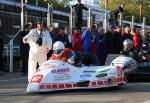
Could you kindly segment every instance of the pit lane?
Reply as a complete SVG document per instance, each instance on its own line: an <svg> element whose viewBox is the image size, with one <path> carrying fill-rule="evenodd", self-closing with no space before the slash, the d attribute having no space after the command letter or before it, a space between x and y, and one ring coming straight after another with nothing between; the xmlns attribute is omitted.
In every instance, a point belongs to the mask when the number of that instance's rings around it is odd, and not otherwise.
<svg viewBox="0 0 150 103"><path fill-rule="evenodd" d="M26 93L27 78L26 76L22 76L18 73L11 73L13 74L8 74L0 75L0 103L150 103L150 82L133 82L126 85L120 88L109 88L101 89L83 90L75 90L59 91L55 92L39 93L34 93L30 94Z"/></svg>

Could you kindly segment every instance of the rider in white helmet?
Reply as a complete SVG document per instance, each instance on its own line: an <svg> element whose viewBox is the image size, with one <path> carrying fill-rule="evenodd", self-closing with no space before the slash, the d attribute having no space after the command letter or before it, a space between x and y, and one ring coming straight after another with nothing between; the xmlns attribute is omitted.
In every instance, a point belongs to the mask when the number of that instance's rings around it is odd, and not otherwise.
<svg viewBox="0 0 150 103"><path fill-rule="evenodd" d="M65 48L65 45L62 43L64 42L58 41L54 43L53 48L53 53L50 59L54 60L58 60L67 62L71 64L74 64L76 62L74 60L75 56L74 52L69 48Z"/></svg>
<svg viewBox="0 0 150 103"><path fill-rule="evenodd" d="M127 51L128 51L133 48L133 43L131 39L126 39L123 43L124 50Z"/></svg>
<svg viewBox="0 0 150 103"><path fill-rule="evenodd" d="M133 43L131 39L126 39L125 41L124 39L123 46L123 50L119 53L126 56L134 57L132 58L137 59L138 55L137 51L135 49L134 51L133 44Z"/></svg>

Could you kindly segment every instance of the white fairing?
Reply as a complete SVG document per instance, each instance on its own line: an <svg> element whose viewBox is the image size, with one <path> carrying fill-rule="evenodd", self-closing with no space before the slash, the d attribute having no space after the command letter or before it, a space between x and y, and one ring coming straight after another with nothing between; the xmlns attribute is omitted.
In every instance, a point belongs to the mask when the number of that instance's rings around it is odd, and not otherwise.
<svg viewBox="0 0 150 103"><path fill-rule="evenodd" d="M58 90L75 89L79 89L98 88L109 87L113 86L117 86L121 84L125 84L123 69L117 66L94 66L80 67L76 67L64 62L54 60L50 60L42 64L42 65L38 70L29 83L27 89L28 92L37 92L54 91Z"/></svg>
<svg viewBox="0 0 150 103"><path fill-rule="evenodd" d="M137 60L132 59L134 58L128 57L122 55L118 57L112 61L111 65L118 66L122 67L124 71L124 72L128 72L129 73L135 70L136 68L137 70L138 64L136 61Z"/></svg>

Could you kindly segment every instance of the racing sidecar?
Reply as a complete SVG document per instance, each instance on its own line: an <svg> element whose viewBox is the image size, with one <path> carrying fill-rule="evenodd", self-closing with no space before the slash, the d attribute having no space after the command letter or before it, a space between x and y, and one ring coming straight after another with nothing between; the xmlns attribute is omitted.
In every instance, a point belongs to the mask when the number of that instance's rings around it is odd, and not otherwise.
<svg viewBox="0 0 150 103"><path fill-rule="evenodd" d="M27 87L27 92L43 92L60 90L75 89L83 89L100 88L109 87L118 86L126 84L125 75L124 77L123 69L119 66L92 66L76 67L65 62L53 60L50 60L44 63L38 68L37 72L32 78Z"/></svg>

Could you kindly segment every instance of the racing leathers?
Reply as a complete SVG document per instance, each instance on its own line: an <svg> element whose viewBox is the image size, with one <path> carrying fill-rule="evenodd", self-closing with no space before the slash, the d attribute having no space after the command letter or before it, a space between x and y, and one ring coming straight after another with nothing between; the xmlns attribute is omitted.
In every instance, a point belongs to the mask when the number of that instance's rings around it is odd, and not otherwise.
<svg viewBox="0 0 150 103"><path fill-rule="evenodd" d="M146 53L145 54L142 50L139 54L139 57L141 61L145 61L146 63L146 61L149 62L150 60L150 52Z"/></svg>
<svg viewBox="0 0 150 103"><path fill-rule="evenodd" d="M60 56L58 56L53 53L50 59L53 60L57 60L66 62L70 64L74 64L76 62L74 60L75 56L74 52L69 48L65 48L63 54Z"/></svg>
<svg viewBox="0 0 150 103"><path fill-rule="evenodd" d="M138 53L135 49L131 48L130 50L123 49L120 53L120 54L134 58L136 60L138 60Z"/></svg>
<svg viewBox="0 0 150 103"><path fill-rule="evenodd" d="M37 62L39 66L43 63L47 61L47 55L48 51L52 48L52 40L50 36L48 31L44 29L44 30L41 31L36 28L34 29L33 29L23 38L26 43L29 43L30 47L29 53L28 68L28 81L31 82L29 81L33 78L32 77L36 72L37 66ZM40 37L40 41L39 39Z"/></svg>

